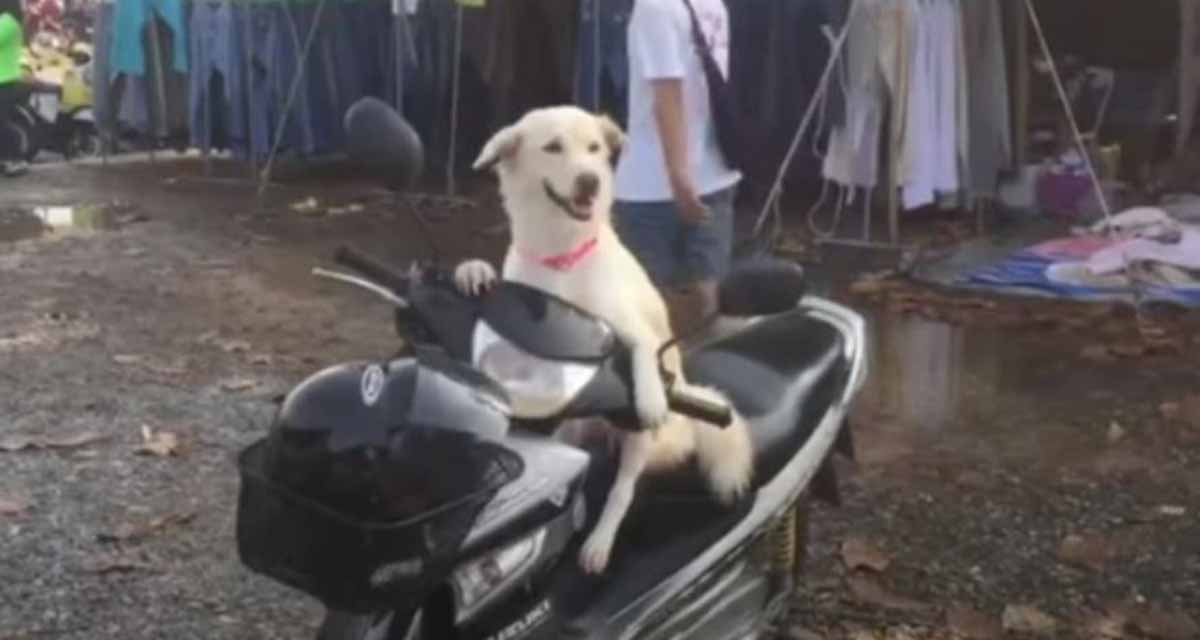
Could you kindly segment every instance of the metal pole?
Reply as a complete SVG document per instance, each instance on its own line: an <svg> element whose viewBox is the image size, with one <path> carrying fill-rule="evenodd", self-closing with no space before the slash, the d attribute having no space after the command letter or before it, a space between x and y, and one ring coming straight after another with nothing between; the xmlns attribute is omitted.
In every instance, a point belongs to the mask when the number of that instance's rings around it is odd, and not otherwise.
<svg viewBox="0 0 1200 640"><path fill-rule="evenodd" d="M151 151L151 159L154 160L154 149L166 136L166 126L165 122L166 116L165 85L164 71L162 61L162 55L157 18L152 11L149 21L150 27L151 53L155 68L154 75L155 99L158 109L154 145Z"/></svg>
<svg viewBox="0 0 1200 640"><path fill-rule="evenodd" d="M456 197L456 187L455 176L459 96L462 59L462 40L464 9L461 4L457 4L456 11L454 45L454 66L453 70L450 133L447 166L447 196Z"/></svg>

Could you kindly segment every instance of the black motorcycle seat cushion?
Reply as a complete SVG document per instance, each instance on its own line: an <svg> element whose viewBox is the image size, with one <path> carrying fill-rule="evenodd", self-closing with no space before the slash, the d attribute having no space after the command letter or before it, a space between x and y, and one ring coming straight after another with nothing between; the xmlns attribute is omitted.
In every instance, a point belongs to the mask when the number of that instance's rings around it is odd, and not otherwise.
<svg viewBox="0 0 1200 640"><path fill-rule="evenodd" d="M727 395L748 425L755 454L754 489L770 481L810 436L830 406L838 397L846 371L842 334L830 324L798 310L764 319L750 326L700 346L685 355L684 368L689 383L717 388ZM695 464L668 472L645 477L639 493L675 496L709 492Z"/></svg>

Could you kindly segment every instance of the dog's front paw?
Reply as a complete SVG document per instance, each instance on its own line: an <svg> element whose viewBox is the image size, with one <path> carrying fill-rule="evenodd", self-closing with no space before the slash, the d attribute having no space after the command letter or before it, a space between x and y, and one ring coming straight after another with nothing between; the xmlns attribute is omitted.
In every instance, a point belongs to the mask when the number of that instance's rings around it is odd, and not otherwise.
<svg viewBox="0 0 1200 640"><path fill-rule="evenodd" d="M497 273L491 265L482 260L469 260L459 265L455 270L454 276L455 284L462 293L470 295L477 295L491 286L497 278Z"/></svg>
<svg viewBox="0 0 1200 640"><path fill-rule="evenodd" d="M646 389L639 389L636 395L636 408L639 419L643 428L652 430L664 425L669 416L669 409L665 389L659 386Z"/></svg>
<svg viewBox="0 0 1200 640"><path fill-rule="evenodd" d="M608 565L613 545L615 540L597 529L591 533L582 546L579 559L581 569L587 574L598 575L604 572Z"/></svg>

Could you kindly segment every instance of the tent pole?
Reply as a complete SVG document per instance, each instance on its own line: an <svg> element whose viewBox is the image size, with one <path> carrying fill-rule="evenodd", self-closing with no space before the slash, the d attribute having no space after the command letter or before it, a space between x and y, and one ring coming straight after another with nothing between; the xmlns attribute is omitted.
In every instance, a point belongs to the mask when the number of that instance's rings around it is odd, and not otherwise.
<svg viewBox="0 0 1200 640"><path fill-rule="evenodd" d="M1182 159L1194 128L1197 103L1197 92L1200 79L1196 77L1195 70L1200 61L1197 56L1197 41L1200 34L1200 6L1193 2L1180 1L1181 21L1179 72L1178 127L1175 145L1175 156Z"/></svg>
<svg viewBox="0 0 1200 640"><path fill-rule="evenodd" d="M274 162L280 144L284 126L297 96L300 84L304 76L303 69L307 66L309 54L327 0L319 0L313 22L310 28L298 62L297 72L293 76L287 100L282 111L279 116L279 120L276 126L272 142L272 147L268 155L259 183L258 196L261 197L269 183Z"/></svg>
<svg viewBox="0 0 1200 640"><path fill-rule="evenodd" d="M248 114L246 125L247 138L246 142L250 165L250 180L257 180L257 157L253 143L252 123L254 116L256 103L252 77L253 69L251 62L253 47L253 40L250 30L252 10L251 0L243 0L243 9L245 13L242 17L243 59L243 87L246 92L247 96L239 96L239 100L244 98L247 102Z"/></svg>
<svg viewBox="0 0 1200 640"><path fill-rule="evenodd" d="M455 177L459 97L460 89L462 58L462 42L464 9L461 3L456 3L455 27L453 59L451 108L450 121L450 134L447 164L447 195L454 198L457 194Z"/></svg>
<svg viewBox="0 0 1200 640"><path fill-rule="evenodd" d="M1030 18L1027 7L1022 4L1012 3L1012 13L1015 41L1015 62L1016 66L1014 95L1014 139L1013 160L1018 170L1026 165L1028 153L1031 73L1029 53L1028 26Z"/></svg>
<svg viewBox="0 0 1200 640"><path fill-rule="evenodd" d="M592 107L593 111L599 111L601 108L600 89L601 81L601 64L600 27L599 23L600 19L600 3L604 0L593 0L592 5L593 39L593 54L592 58L593 64L592 82L593 86L593 102Z"/></svg>

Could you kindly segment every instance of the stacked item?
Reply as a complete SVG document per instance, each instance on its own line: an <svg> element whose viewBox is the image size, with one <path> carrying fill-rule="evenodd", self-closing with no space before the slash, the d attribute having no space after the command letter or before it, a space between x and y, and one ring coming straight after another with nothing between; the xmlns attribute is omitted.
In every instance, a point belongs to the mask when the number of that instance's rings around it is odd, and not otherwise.
<svg viewBox="0 0 1200 640"><path fill-rule="evenodd" d="M1125 211L1088 228L1078 230L1075 236L1042 243L1016 253L1000 263L973 272L965 279L972 285L1000 290L1036 290L1063 298L1083 300L1104 300L1138 298L1147 301L1169 302L1189 307L1200 307L1200 226L1182 223L1157 207L1140 207Z"/></svg>

